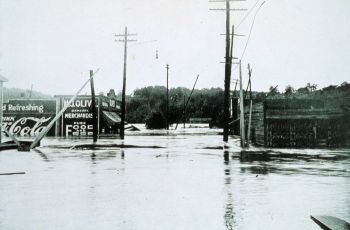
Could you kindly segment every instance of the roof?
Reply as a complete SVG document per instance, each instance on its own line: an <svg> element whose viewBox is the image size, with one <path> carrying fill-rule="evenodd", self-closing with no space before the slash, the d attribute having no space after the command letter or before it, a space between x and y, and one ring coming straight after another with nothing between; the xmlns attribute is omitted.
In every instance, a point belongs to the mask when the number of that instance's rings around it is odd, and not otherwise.
<svg viewBox="0 0 350 230"><path fill-rule="evenodd" d="M109 125L113 125L117 124L121 122L121 117L120 119L119 115L114 112L105 111L101 111L103 112L103 117L104 117L107 124Z"/></svg>

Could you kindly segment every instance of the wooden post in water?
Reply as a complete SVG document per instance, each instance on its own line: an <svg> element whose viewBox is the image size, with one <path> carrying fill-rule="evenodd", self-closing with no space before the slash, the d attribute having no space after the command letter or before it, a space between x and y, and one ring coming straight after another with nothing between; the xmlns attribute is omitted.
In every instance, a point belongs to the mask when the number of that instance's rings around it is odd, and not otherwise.
<svg viewBox="0 0 350 230"><path fill-rule="evenodd" d="M250 104L249 119L248 124L247 139L247 147L249 147L251 129L251 125L252 109L252 100L250 100Z"/></svg>
<svg viewBox="0 0 350 230"><path fill-rule="evenodd" d="M226 0L226 45L225 66L225 70L224 91L224 121L223 136L223 140L224 142L228 142L229 129L229 119L230 115L229 111L230 101L230 93L231 73L231 66L232 60L229 59L233 58L230 55L230 2Z"/></svg>
<svg viewBox="0 0 350 230"><path fill-rule="evenodd" d="M126 105L125 101L126 81L126 70L127 62L126 64L127 58L127 41L128 43L127 34L127 27L125 27L124 42L124 58L123 77L122 95L121 112L121 124L120 133L120 137L123 141L124 137L125 127L125 117Z"/></svg>
<svg viewBox="0 0 350 230"><path fill-rule="evenodd" d="M183 127L185 130L186 125L185 127L186 121L186 114L185 99L185 95L183 95Z"/></svg>
<svg viewBox="0 0 350 230"><path fill-rule="evenodd" d="M248 73L249 79L248 84L249 88L250 102L249 119L248 123L247 140L247 147L249 147L249 145L251 137L250 138L251 134L251 127L252 111L252 98L251 83L251 79L252 69L250 68L250 64L248 64Z"/></svg>
<svg viewBox="0 0 350 230"><path fill-rule="evenodd" d="M98 129L97 131L98 126L97 115L96 106L94 85L93 76L93 70L90 70L90 78L91 94L92 104L91 102L91 107L93 119L93 142L96 143L97 141Z"/></svg>
<svg viewBox="0 0 350 230"><path fill-rule="evenodd" d="M241 147L245 148L245 129L244 112L244 100L243 93L242 78L241 61L240 59L239 64L239 69L240 93L240 129L241 143Z"/></svg>
<svg viewBox="0 0 350 230"><path fill-rule="evenodd" d="M135 36L138 34L128 34L127 27L125 27L125 31L124 34L117 34L114 36L119 37L123 37L123 39L117 41L122 42L124 42L124 58L123 77L122 97L121 110L121 122L120 133L120 137L123 141L124 137L125 127L125 119L126 105L125 101L126 81L126 77L127 57L127 43L136 41L137 40L128 39L129 36Z"/></svg>
<svg viewBox="0 0 350 230"><path fill-rule="evenodd" d="M36 147L39 143L41 140L47 133L55 123L63 114L66 110L72 103L76 98L89 82L91 78L89 78L77 92L61 110L56 116L55 118L51 120L51 122L47 125L45 129L41 131L30 146L30 149L32 149ZM94 72L92 77L100 70L98 69Z"/></svg>
<svg viewBox="0 0 350 230"><path fill-rule="evenodd" d="M169 64L166 65L167 75L167 92L166 107L166 129L169 130L169 86L168 82L169 74Z"/></svg>
<svg viewBox="0 0 350 230"><path fill-rule="evenodd" d="M0 74L0 145L2 140L1 138L2 130L3 110L3 83L8 81L4 76L3 78Z"/></svg>
<svg viewBox="0 0 350 230"><path fill-rule="evenodd" d="M188 105L190 100L195 88L197 82L199 77L199 73L197 76L191 92L189 96L185 105L185 111ZM175 127L175 131L177 128L180 121L181 123L181 121L183 117L181 117L179 121L178 119L176 126ZM184 118L185 119L186 119L185 115Z"/></svg>

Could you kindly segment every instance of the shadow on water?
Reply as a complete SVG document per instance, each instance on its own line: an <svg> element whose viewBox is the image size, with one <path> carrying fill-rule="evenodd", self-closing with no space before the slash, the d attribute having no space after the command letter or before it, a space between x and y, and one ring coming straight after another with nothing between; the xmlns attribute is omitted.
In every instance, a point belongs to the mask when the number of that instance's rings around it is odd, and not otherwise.
<svg viewBox="0 0 350 230"><path fill-rule="evenodd" d="M224 152L224 191L226 195L225 203L224 208L224 223L227 229L230 230L234 229L235 223L235 217L233 201L233 195L231 191L231 185L232 183L231 170L232 172L229 152L226 149Z"/></svg>
<svg viewBox="0 0 350 230"><path fill-rule="evenodd" d="M285 175L301 174L306 175L329 176L333 176L350 177L349 169L343 163L350 159L350 155L348 154L334 152L330 153L326 152L322 152L315 154L285 153L270 150L264 151L250 151L245 150L238 152L234 158L238 158L240 163L240 173L249 173L259 175L266 175L270 173Z"/></svg>
<svg viewBox="0 0 350 230"><path fill-rule="evenodd" d="M41 158L46 162L50 162L50 160L47 155L40 150L38 149L34 149L34 151L38 153Z"/></svg>

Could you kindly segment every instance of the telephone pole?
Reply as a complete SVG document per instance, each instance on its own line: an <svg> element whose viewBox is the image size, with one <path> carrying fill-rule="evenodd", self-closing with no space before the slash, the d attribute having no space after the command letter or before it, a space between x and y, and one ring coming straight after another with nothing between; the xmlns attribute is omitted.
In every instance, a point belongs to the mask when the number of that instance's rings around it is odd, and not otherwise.
<svg viewBox="0 0 350 230"><path fill-rule="evenodd" d="M248 125L247 136L247 147L249 147L249 143L251 138L251 127L252 111L253 102L252 98L251 83L252 68L251 70L250 64L248 64L248 73L249 79L247 88L246 93L247 95L248 93L248 85L249 87L250 102L249 115Z"/></svg>
<svg viewBox="0 0 350 230"><path fill-rule="evenodd" d="M231 74L231 70L230 49L230 2L226 0L226 49L225 64L225 68L224 95L224 126L223 132L224 134L223 139L226 143L228 141L229 129L229 104L230 90Z"/></svg>
<svg viewBox="0 0 350 230"><path fill-rule="evenodd" d="M247 9L231 9L230 6L230 2L237 1L246 1L244 0L213 0L209 2L224 2L226 3L226 7L225 9L217 8L209 9L212 10L222 10L226 11L226 32L225 37L226 35L225 44L226 42L225 57L225 68L224 91L224 119L223 136L223 140L224 142L228 142L229 129L230 109L230 90L231 76L232 58L233 60L232 52L233 48L230 41L230 11L243 11ZM233 45L234 28L232 28L232 43Z"/></svg>
<svg viewBox="0 0 350 230"><path fill-rule="evenodd" d="M242 78L241 61L240 59L239 64L239 74L240 92L240 130L241 142L241 146L243 149L246 145L245 140L245 129L244 112L244 100L243 93Z"/></svg>
<svg viewBox="0 0 350 230"><path fill-rule="evenodd" d="M126 77L127 57L127 43L136 41L137 40L128 39L129 36L135 36L138 34L128 34L127 29L127 27L125 27L125 31L124 34L117 34L114 36L118 37L122 37L124 38L115 41L124 42L124 58L123 77L122 95L121 114L120 137L123 141L124 137L124 133L125 119L126 106L125 103L125 99L126 81Z"/></svg>
<svg viewBox="0 0 350 230"><path fill-rule="evenodd" d="M169 88L168 82L169 74L168 76L169 72L169 64L166 65L167 75L167 96L166 111L166 127L168 131L169 129L169 90L168 86Z"/></svg>
<svg viewBox="0 0 350 230"><path fill-rule="evenodd" d="M184 93L183 98L183 127L185 130L186 126L186 109L185 105L186 101L185 102L186 97Z"/></svg>
<svg viewBox="0 0 350 230"><path fill-rule="evenodd" d="M94 76L93 70L90 70L90 79L91 97L92 102L91 104L91 108L93 119L93 143L95 143L97 142L98 134L98 122L97 117L95 93L94 85L93 74Z"/></svg>

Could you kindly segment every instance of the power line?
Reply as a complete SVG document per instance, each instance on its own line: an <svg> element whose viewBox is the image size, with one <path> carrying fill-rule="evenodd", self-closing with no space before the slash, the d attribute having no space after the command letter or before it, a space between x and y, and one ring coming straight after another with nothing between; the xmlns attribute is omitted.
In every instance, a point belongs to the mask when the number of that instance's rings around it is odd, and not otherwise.
<svg viewBox="0 0 350 230"><path fill-rule="evenodd" d="M248 45L252 32L252 30L254 26L256 17L261 8L266 2L265 0L259 7L256 12L254 16L253 21L251 25L249 35L248 35L246 43L244 49L240 58L240 60L242 60L246 51ZM235 66L233 70L236 70L238 66ZM255 5L254 5L252 9L255 8ZM248 11L248 15L251 11L251 9L249 13ZM259 3L260 0L258 0ZM241 24L240 22L239 26Z"/></svg>
<svg viewBox="0 0 350 230"><path fill-rule="evenodd" d="M253 7L251 8L243 18L238 24L236 27L237 30L240 26L246 19L251 13L253 10L261 0L257 0Z"/></svg>
<svg viewBox="0 0 350 230"><path fill-rule="evenodd" d="M252 24L250 28L250 31L246 42L245 47L242 54L240 59L242 60L247 48L252 32L252 30L254 26L256 17L259 11L264 4L266 2L264 1L259 7L254 16Z"/></svg>

